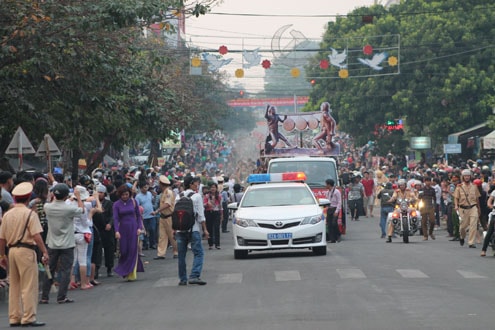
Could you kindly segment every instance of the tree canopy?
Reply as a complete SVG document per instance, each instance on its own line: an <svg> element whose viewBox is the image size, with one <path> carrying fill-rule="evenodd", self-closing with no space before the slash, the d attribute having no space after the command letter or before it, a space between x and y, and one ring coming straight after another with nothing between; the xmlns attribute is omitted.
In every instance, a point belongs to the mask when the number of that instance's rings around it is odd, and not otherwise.
<svg viewBox="0 0 495 330"><path fill-rule="evenodd" d="M341 130L350 133L361 145L370 140L377 140L378 146L386 152L390 150L404 153L406 144L402 139L414 136L431 136L433 146L440 150L448 135L486 121L495 105L494 95L495 77L495 28L493 21L495 7L490 0L468 0L461 2L453 0L404 1L386 8L378 4L368 8L359 8L329 24L318 54L308 68L309 75L319 77L310 95L310 101L305 110L315 110L322 101L330 101ZM384 36L380 39L374 39L374 48L386 47L384 38L395 34L400 35L400 73L396 75L365 77L352 77L356 72L349 72L348 79L333 79L335 71L319 69L317 63L328 55L331 48L345 49L345 40L360 38L364 43L369 36ZM402 118L405 124L403 135L381 135L376 129L388 120ZM356 47L348 52L361 50ZM367 24L371 15L372 23Z"/></svg>
<svg viewBox="0 0 495 330"><path fill-rule="evenodd" d="M2 115L0 130L0 154L4 151L17 126L22 126L31 138L39 141L48 132L64 149L73 151L73 169L81 155L87 159L89 171L95 167L111 147L117 148L138 141L168 138L172 130L187 129L198 126L212 130L220 125L216 119L228 109L222 94L223 86L222 77L210 75L198 77L189 75L188 49L180 46L167 44L166 38L161 37L162 31L173 30L172 20L177 20L180 15L204 15L216 0L204 0L188 6L185 1L169 0L164 1L154 0L144 2L132 0L47 1L23 1L8 0L0 2L0 108ZM160 36L149 33L147 38L143 38L143 28L159 22Z"/></svg>

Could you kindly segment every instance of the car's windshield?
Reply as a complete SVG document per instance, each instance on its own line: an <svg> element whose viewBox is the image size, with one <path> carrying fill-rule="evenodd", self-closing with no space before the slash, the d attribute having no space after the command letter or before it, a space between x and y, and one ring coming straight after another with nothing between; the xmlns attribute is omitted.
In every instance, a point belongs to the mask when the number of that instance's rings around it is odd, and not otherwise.
<svg viewBox="0 0 495 330"><path fill-rule="evenodd" d="M303 186L298 187L274 187L259 189L253 189L246 191L245 195L240 206L243 207L256 207L273 206L296 205L311 205L316 203L310 190Z"/></svg>
<svg viewBox="0 0 495 330"><path fill-rule="evenodd" d="M336 183L336 170L334 162L326 161L310 161L306 160L304 161L276 162L270 163L269 173L277 173L294 172L301 171L305 173L307 178L306 182L311 188L318 187L325 187L325 179L333 179Z"/></svg>

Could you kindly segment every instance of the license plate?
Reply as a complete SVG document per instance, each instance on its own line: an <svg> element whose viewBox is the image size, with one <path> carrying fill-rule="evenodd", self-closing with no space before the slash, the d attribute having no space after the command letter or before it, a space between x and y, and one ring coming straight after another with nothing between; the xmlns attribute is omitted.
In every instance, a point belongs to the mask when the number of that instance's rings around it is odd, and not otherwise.
<svg viewBox="0 0 495 330"><path fill-rule="evenodd" d="M278 240L291 239L292 237L292 233L271 233L267 234L267 239L270 240Z"/></svg>

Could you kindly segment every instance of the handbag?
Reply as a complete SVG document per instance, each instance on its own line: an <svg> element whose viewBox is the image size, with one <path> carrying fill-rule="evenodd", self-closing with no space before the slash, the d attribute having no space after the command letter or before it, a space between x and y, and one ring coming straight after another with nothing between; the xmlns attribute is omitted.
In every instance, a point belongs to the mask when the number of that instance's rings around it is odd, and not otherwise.
<svg viewBox="0 0 495 330"><path fill-rule="evenodd" d="M91 242L92 234L90 233L84 233L84 237L85 241L89 244Z"/></svg>

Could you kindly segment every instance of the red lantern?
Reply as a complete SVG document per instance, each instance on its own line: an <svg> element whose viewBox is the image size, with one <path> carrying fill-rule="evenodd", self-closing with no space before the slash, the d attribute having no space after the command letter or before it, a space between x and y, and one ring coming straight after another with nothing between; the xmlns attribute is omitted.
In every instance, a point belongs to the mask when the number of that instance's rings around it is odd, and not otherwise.
<svg viewBox="0 0 495 330"><path fill-rule="evenodd" d="M224 45L223 45L219 47L219 50L218 50L221 55L224 55L228 53L228 48Z"/></svg>
<svg viewBox="0 0 495 330"><path fill-rule="evenodd" d="M329 67L329 61L324 59L322 60L320 60L320 68L323 69L328 69Z"/></svg>
<svg viewBox="0 0 495 330"><path fill-rule="evenodd" d="M373 48L372 46L368 44L363 47L363 53L366 55L371 55L373 52Z"/></svg>
<svg viewBox="0 0 495 330"><path fill-rule="evenodd" d="M271 66L271 62L268 60L266 59L262 61L262 67L265 69L269 69Z"/></svg>

